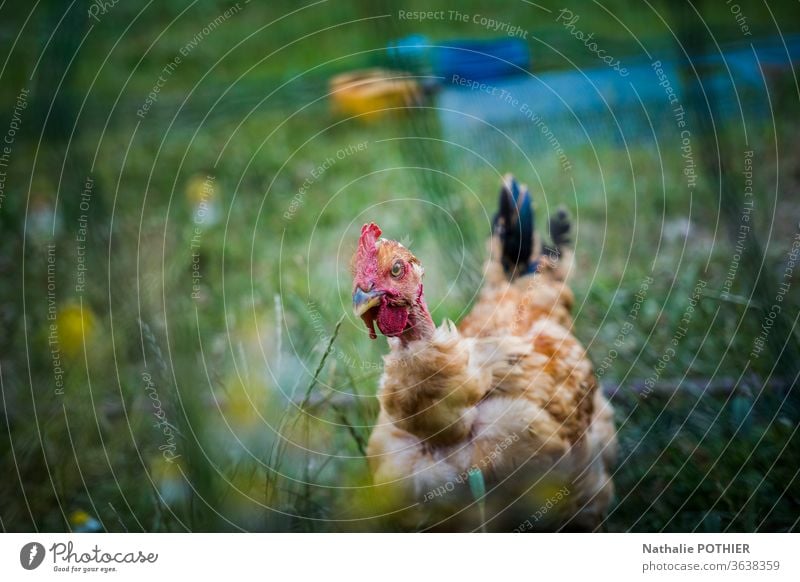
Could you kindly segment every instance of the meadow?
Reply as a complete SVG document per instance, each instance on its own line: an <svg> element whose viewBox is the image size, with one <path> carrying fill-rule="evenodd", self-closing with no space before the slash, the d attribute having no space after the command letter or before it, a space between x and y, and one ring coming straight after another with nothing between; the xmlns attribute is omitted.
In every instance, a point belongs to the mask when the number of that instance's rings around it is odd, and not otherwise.
<svg viewBox="0 0 800 582"><path fill-rule="evenodd" d="M3 413L0 417L0 525L4 531L353 531L393 529L380 515L386 502L370 482L364 449L379 408L375 396L386 340L371 341L352 311L349 263L362 223L373 221L412 249L425 265L425 292L436 323L466 314L480 285L501 175L508 171L529 182L536 201L538 230L546 234L547 215L563 204L574 217L575 334L584 344L615 407L622 454L615 475L618 496L602 529L609 531L797 531L800 511L797 375L797 289L787 271L798 229L800 179L797 83L791 71L769 81L770 114L729 122L695 141L697 184L689 189L680 145L671 135L648 142L569 144L569 172L547 146L528 156L510 149L489 164L471 146L444 142L436 110L421 109L365 120L337 116L326 98L328 77L340 71L384 63L387 40L418 30L434 38L493 35L479 24L447 21L384 22L399 8L393 3L320 2L304 11L294 5L206 2L166 3L148 8L121 2L89 22L85 10L66 14L62 31L46 44L62 10L55 3L27 25L17 46L3 45L9 63L0 74L8 88L30 87L7 173L0 210L0 383ZM665 22L675 13L611 2L575 6L584 27L623 61L644 46L655 52L676 42ZM597 66L595 55L525 2L508 2L502 11L489 2L458 2L463 13L486 14L537 32L529 41L537 71ZM790 23L797 6L770 3L771 12L748 7L753 35L776 34L776 22ZM740 39L741 32L731 12L705 5L706 25L719 43ZM24 25L27 8L8 8L2 38L12 40ZM3 94L3 129L19 91ZM753 211L742 212L746 180L752 180ZM750 229L743 247L738 236L743 215ZM61 93L49 86L68 70ZM426 9L423 2L402 2L410 10Z"/></svg>

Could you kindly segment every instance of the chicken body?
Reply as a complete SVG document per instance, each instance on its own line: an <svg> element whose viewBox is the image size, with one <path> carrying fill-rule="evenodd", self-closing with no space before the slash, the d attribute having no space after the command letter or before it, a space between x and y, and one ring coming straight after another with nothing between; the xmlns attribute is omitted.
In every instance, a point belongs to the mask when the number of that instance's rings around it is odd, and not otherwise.
<svg viewBox="0 0 800 582"><path fill-rule="evenodd" d="M591 530L599 527L614 493L609 471L617 452L612 410L600 391L584 349L570 332L573 296L565 282L572 261L568 248L554 255L542 254L535 259L533 272L511 278L502 263L502 237L496 234L491 241L492 251L479 301L458 327L447 321L419 337L391 337L379 390L381 412L369 442L368 455L374 481L392 491L398 506L406 509L416 527L451 530L489 529L496 530ZM470 471L479 470L488 493L478 505L468 485Z"/></svg>

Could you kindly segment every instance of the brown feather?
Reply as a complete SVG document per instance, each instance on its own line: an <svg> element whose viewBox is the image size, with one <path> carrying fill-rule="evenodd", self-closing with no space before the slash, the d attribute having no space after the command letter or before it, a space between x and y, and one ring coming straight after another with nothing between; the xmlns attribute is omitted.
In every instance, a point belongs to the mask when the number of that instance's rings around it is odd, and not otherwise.
<svg viewBox="0 0 800 582"><path fill-rule="evenodd" d="M464 490L464 476L471 467L481 468L490 490L489 505L497 529L512 529L548 500L541 496L557 484L569 492L537 527L550 528L569 522L574 528L596 528L611 501L613 486L608 472L617 452L612 410L599 391L592 367L583 347L570 332L573 295L565 282L571 267L571 253L563 252L558 262L542 255L537 273L508 281L493 249L480 299L458 328L446 321L428 337L405 343L392 337L379 392L381 414L369 440L368 455L375 483L392 487L405 503L417 501L425 520L436 522L449 517L447 528L475 527L473 513L454 510L468 506L471 500ZM436 503L427 504L429 497L444 486L447 493ZM397 255L398 247L386 245L386 257ZM417 262L408 250L407 260ZM435 506L448 508L437 512Z"/></svg>

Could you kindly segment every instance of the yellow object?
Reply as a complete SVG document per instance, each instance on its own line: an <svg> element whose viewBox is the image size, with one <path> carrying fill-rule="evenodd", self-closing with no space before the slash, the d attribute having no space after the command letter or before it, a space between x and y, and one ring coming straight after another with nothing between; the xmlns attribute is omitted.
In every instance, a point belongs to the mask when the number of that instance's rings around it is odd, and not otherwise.
<svg viewBox="0 0 800 582"><path fill-rule="evenodd" d="M195 206L213 199L216 192L215 180L213 176L194 175L188 182L186 188L186 197L189 202Z"/></svg>
<svg viewBox="0 0 800 582"><path fill-rule="evenodd" d="M71 513L69 520L71 525L80 527L86 524L92 517L86 512L82 510L76 510Z"/></svg>
<svg viewBox="0 0 800 582"><path fill-rule="evenodd" d="M93 337L96 325L94 315L88 307L81 308L80 304L68 303L58 311L57 319L58 329L58 338L63 352L70 357L82 352L84 341L88 342Z"/></svg>
<svg viewBox="0 0 800 582"><path fill-rule="evenodd" d="M161 501L167 504L176 503L185 500L188 496L190 489L187 483L185 473L182 467L182 462L179 454L175 457L165 458L163 454L159 454L151 459L149 468L150 472L148 478L155 484Z"/></svg>
<svg viewBox="0 0 800 582"><path fill-rule="evenodd" d="M337 114L359 116L363 119L372 120L421 102L422 94L419 84L405 72L375 68L341 74L331 79L329 86L333 110Z"/></svg>
<svg viewBox="0 0 800 582"><path fill-rule="evenodd" d="M77 509L70 514L69 521L72 529L74 533L92 533L102 531L103 528L101 523L95 518L82 509Z"/></svg>

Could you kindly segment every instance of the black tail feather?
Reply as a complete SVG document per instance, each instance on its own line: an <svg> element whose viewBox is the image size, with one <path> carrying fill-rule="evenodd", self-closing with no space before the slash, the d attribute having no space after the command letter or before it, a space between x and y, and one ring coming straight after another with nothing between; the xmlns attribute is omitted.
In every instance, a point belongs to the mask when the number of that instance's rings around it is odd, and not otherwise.
<svg viewBox="0 0 800 582"><path fill-rule="evenodd" d="M567 209L563 207L559 207L556 211L550 218L550 223L549 225L551 238L555 247L559 249L571 242L569 235L571 227L571 218Z"/></svg>
<svg viewBox="0 0 800 582"><path fill-rule="evenodd" d="M571 217L568 210L563 207L559 207L554 214L551 215L549 222L550 237L552 241L552 245L545 245L542 252L552 258L558 258L561 254L563 248L570 243Z"/></svg>
<svg viewBox="0 0 800 582"><path fill-rule="evenodd" d="M504 179L499 198L499 207L494 219L494 229L501 242L501 262L507 274L511 275L528 272L529 265L534 248L534 211L532 202L527 186L518 184L512 175L508 174Z"/></svg>

